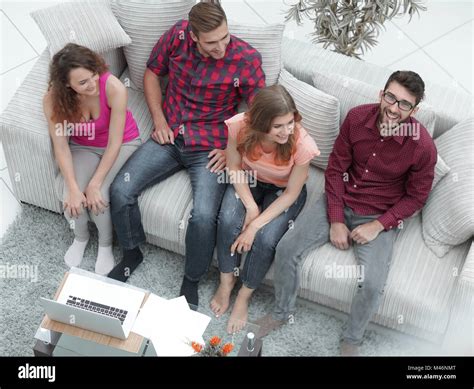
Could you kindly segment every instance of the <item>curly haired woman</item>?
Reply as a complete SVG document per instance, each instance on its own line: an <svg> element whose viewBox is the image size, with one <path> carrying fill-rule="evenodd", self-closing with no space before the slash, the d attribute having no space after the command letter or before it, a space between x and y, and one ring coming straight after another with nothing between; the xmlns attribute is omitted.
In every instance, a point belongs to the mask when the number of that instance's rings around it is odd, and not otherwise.
<svg viewBox="0 0 474 389"><path fill-rule="evenodd" d="M67 251L64 258L67 265L79 267L89 238L88 222L89 218L97 225L99 246L95 270L98 274L107 275L115 265L112 249L112 240L113 234L109 203L109 186L122 166L141 143L138 127L130 111L127 110L127 90L120 80L109 72L103 59L93 51L85 47L70 43L53 56L50 66L49 88L43 99L43 105L53 145L55 157L65 184L62 198L65 216L74 232L74 241Z"/></svg>

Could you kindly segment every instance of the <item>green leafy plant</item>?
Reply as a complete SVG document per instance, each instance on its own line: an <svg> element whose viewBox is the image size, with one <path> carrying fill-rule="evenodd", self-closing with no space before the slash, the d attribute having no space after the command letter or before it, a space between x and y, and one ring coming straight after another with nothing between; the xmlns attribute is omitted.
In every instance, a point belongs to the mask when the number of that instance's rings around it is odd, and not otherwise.
<svg viewBox="0 0 474 389"><path fill-rule="evenodd" d="M411 20L413 15L426 10L422 0L300 0L287 11L285 21L295 20L300 25L305 17L314 21L313 43L322 43L324 48L332 47L334 51L349 56L359 58L366 51L377 44L377 39L384 23L398 15L408 14Z"/></svg>

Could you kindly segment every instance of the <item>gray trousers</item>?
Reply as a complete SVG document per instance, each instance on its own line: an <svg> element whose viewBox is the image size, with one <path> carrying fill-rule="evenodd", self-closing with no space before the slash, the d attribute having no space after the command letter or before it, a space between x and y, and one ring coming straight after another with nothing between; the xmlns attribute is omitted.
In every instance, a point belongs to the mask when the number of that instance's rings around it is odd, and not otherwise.
<svg viewBox="0 0 474 389"><path fill-rule="evenodd" d="M301 261L309 252L328 242L330 225L327 218L327 200L324 193L318 201L311 204L307 202L306 206L295 221L294 228L288 230L277 246L275 258L275 273L274 280L276 301L273 315L276 320L287 320L295 311L296 299L299 286L299 273ZM378 308L383 291L388 275L393 249L393 244L398 228L387 231L383 231L372 241L363 245L351 242L358 265L363 266L364 276L362 280L358 280L357 291L353 299L349 319L342 337L348 342L354 344L360 344L369 321ZM360 225L376 219L379 215L362 216L354 214L351 208L345 207L344 212L346 226L351 230Z"/></svg>
<svg viewBox="0 0 474 389"><path fill-rule="evenodd" d="M98 235L99 245L104 247L112 245L113 235L113 230L110 209L109 205L104 211L97 216L83 208L82 212L78 218L71 218L67 211L64 214L74 232L75 238L82 242L89 238L89 233L87 224L90 219L95 223L98 230ZM70 147L73 163L75 177L80 190L84 192L95 172L106 149L104 148L84 146L71 142ZM140 137L130 142L122 144L118 155L114 163L105 178L101 188L101 194L105 202L109 204L109 189L113 180L123 165L133 153L141 144ZM63 203L68 195L68 188L65 184L62 199Z"/></svg>

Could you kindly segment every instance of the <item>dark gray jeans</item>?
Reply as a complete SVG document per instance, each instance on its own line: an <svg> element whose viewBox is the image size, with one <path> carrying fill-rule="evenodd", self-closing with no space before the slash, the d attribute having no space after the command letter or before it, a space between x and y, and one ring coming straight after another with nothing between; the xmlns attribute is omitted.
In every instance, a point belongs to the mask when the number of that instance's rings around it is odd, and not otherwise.
<svg viewBox="0 0 474 389"><path fill-rule="evenodd" d="M290 222L295 220L303 207L306 200L306 186L303 187L298 197L289 208L271 221L257 232L251 249L247 255L242 273L240 274L243 284L251 289L255 289L260 285L272 263L276 247L280 239L288 229ZM217 240L217 253L220 273L230 273L240 266L241 255L236 252L233 257L230 252L230 248L241 232L246 216L246 210L241 200L237 196L233 185L228 185L222 204L218 219ZM253 197L257 204L262 207L262 213L278 198L285 188L279 188L274 185L257 181L257 185L250 188Z"/></svg>
<svg viewBox="0 0 474 389"><path fill-rule="evenodd" d="M329 241L329 233L330 225L327 218L327 201L324 193L318 201L307 205L295 221L294 228L287 231L278 244L275 257L275 293L276 301L273 315L276 320L287 320L295 311L297 293L299 286L299 269L302 259L311 251ZM353 344L360 344L369 321L378 308L385 284L387 279L392 255L393 244L398 228L388 231L383 231L372 241L364 245L360 245L353 242L354 253L359 265L363 266L364 276L362 280L358 280L358 286L357 291L353 299L349 319L343 336L346 341ZM376 219L379 215L362 216L354 214L351 208L346 207L344 210L346 226L351 230L360 225Z"/></svg>

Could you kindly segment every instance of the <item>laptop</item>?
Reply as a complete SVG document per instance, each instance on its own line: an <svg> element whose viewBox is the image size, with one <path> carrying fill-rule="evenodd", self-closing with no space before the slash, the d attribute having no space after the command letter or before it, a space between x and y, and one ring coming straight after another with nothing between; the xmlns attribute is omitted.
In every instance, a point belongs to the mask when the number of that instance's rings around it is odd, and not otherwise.
<svg viewBox="0 0 474 389"><path fill-rule="evenodd" d="M145 296L145 292L105 282L101 280L77 274L69 274L67 279L56 301L44 298L40 298L41 305L50 319L80 328L122 339L127 339L132 328Z"/></svg>

